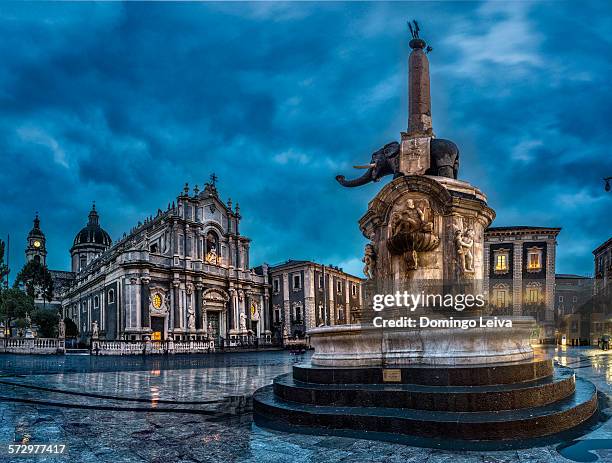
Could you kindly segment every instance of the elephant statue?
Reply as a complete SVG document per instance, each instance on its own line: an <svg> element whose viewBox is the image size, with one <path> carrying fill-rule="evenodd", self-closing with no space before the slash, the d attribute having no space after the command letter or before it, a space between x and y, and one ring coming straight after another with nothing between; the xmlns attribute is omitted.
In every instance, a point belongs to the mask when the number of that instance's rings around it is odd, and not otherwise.
<svg viewBox="0 0 612 463"><path fill-rule="evenodd" d="M397 142L391 142L372 154L371 163L366 165L353 166L359 169L367 169L365 173L360 177L350 180L341 175L336 176L336 180L343 186L348 187L352 187L361 186L373 181L378 181L383 177L387 175L393 174L394 178L403 175L399 171L399 162L400 144ZM432 138L430 144L430 167L424 174L452 178L456 179L458 174L459 160L459 150L456 144L449 140Z"/></svg>

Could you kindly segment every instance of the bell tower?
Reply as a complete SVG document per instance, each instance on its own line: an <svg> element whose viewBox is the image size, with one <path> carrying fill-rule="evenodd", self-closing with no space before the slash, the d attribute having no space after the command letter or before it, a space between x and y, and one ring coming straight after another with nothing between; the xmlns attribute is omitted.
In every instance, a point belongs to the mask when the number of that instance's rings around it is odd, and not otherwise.
<svg viewBox="0 0 612 463"><path fill-rule="evenodd" d="M46 266L46 257L47 253L46 246L46 239L44 234L40 228L40 220L37 212L33 222L35 224L28 235L25 253L27 262L34 260Z"/></svg>

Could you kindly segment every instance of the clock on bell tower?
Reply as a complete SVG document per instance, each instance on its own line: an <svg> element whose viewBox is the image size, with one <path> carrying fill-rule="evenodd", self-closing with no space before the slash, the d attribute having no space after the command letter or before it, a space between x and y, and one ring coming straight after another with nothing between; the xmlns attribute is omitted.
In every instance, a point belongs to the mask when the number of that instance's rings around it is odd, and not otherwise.
<svg viewBox="0 0 612 463"><path fill-rule="evenodd" d="M26 250L25 251L27 261L29 262L33 260L39 262L43 265L46 265L46 257L47 253L46 246L46 239L44 234L40 228L40 220L37 212L36 214L32 230L28 234Z"/></svg>

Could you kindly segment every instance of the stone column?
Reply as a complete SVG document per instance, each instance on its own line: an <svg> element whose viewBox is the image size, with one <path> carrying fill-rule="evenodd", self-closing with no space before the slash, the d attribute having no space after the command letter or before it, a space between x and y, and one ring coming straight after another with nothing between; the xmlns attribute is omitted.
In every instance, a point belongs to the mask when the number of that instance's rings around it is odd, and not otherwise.
<svg viewBox="0 0 612 463"><path fill-rule="evenodd" d="M547 327L546 337L550 338L554 337L554 324L555 314L554 309L555 287L555 270L556 248L556 241L554 237L550 240L547 240L546 249L547 260L546 265L545 301L545 319Z"/></svg>
<svg viewBox="0 0 612 463"><path fill-rule="evenodd" d="M332 326L336 325L336 308L335 299L334 295L336 290L335 286L336 284L334 276L330 272L329 276L328 295L329 298L328 303L329 325Z"/></svg>
<svg viewBox="0 0 612 463"><path fill-rule="evenodd" d="M202 311L202 306L201 308L202 300L202 285L196 285L195 298L195 313L196 321L195 319L196 330L200 330L203 328ZM206 327L206 324L203 325Z"/></svg>
<svg viewBox="0 0 612 463"><path fill-rule="evenodd" d="M228 302L227 314L229 331L235 329L234 323L235 325L235 320L234 313L236 301L235 302L236 296L236 291L233 287L229 289L230 298Z"/></svg>
<svg viewBox="0 0 612 463"><path fill-rule="evenodd" d="M523 266L523 250L522 241L516 241L513 246L513 294L512 298L513 312L514 317L522 315L523 293L522 284Z"/></svg>
<svg viewBox="0 0 612 463"><path fill-rule="evenodd" d="M178 280L174 280L173 283L173 302L172 300L173 306L173 325L174 329L180 329L180 299L179 287L180 283Z"/></svg>
<svg viewBox="0 0 612 463"><path fill-rule="evenodd" d="M314 328L316 324L315 313L315 286L314 269L311 267L307 267L304 272L304 280L303 284L304 298L304 322L306 330Z"/></svg>
<svg viewBox="0 0 612 463"><path fill-rule="evenodd" d="M284 330L290 337L291 333L291 309L289 293L289 275L286 271L282 275L283 303L283 312L284 316L283 325Z"/></svg>
<svg viewBox="0 0 612 463"><path fill-rule="evenodd" d="M150 278L144 276L141 280L141 327L146 329L151 327L150 319L149 306L150 295L149 288Z"/></svg>

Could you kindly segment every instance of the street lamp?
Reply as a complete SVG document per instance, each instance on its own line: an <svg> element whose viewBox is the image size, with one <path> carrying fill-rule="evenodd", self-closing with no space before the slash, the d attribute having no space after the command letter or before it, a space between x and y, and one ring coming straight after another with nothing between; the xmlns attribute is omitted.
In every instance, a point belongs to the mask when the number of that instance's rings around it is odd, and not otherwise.
<svg viewBox="0 0 612 463"><path fill-rule="evenodd" d="M605 183L605 191L609 192L612 188L611 183L612 177L605 177L603 179Z"/></svg>

